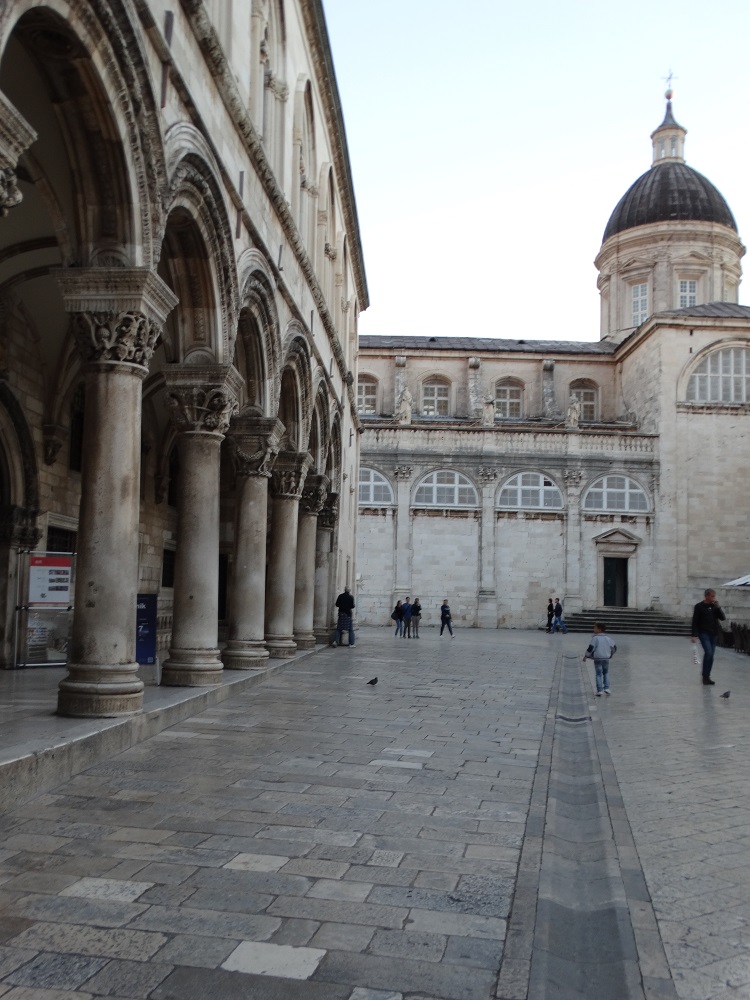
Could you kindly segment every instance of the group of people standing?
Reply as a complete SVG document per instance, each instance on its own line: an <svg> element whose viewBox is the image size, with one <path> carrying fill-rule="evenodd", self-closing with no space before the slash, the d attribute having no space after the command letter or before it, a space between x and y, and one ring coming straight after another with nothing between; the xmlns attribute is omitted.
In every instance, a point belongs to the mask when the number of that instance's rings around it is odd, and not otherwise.
<svg viewBox="0 0 750 1000"><path fill-rule="evenodd" d="M412 602L408 596L404 601L398 600L390 616L395 623L395 637L419 638L419 626L422 615L422 607L418 597ZM450 636L454 637L450 607L446 598L440 608L441 621L440 636L447 626Z"/></svg>
<svg viewBox="0 0 750 1000"><path fill-rule="evenodd" d="M391 615L391 619L395 622L395 635L407 638L419 638L419 628L422 612L422 606L417 596L412 603L409 596L404 601L398 600Z"/></svg>

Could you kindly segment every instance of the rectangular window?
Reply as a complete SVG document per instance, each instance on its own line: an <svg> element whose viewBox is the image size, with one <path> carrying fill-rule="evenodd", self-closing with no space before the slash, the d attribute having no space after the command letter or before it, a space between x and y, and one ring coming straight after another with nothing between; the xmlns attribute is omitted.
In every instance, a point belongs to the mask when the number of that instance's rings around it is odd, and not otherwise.
<svg viewBox="0 0 750 1000"><path fill-rule="evenodd" d="M597 406L598 398L598 394L596 389L579 389L572 390L571 395L577 397L581 405L580 420L584 422L595 422L598 418Z"/></svg>
<svg viewBox="0 0 750 1000"><path fill-rule="evenodd" d="M648 316L648 287L647 283L642 283L631 286L632 300L632 326L638 326L645 321Z"/></svg>
<svg viewBox="0 0 750 1000"><path fill-rule="evenodd" d="M47 532L47 552L71 553L75 553L77 540L77 532L50 525Z"/></svg>
<svg viewBox="0 0 750 1000"><path fill-rule="evenodd" d="M449 410L449 387L447 386L435 383L428 383L423 386L422 401L422 412L424 416L448 416Z"/></svg>
<svg viewBox="0 0 750 1000"><path fill-rule="evenodd" d="M522 390L519 386L505 385L499 385L496 390L495 411L496 417L500 419L507 419L520 418L522 414Z"/></svg>
<svg viewBox="0 0 750 1000"><path fill-rule="evenodd" d="M368 381L360 381L358 384L358 412L361 414L376 414L377 410L377 383Z"/></svg>
<svg viewBox="0 0 750 1000"><path fill-rule="evenodd" d="M697 299L697 280L679 280L679 307L684 308L696 305Z"/></svg>

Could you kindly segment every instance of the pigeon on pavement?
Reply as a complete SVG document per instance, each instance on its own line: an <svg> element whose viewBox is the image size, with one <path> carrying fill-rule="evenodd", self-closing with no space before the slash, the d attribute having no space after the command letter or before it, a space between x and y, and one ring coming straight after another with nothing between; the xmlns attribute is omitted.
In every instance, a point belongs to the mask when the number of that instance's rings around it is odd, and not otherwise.
<svg viewBox="0 0 750 1000"><path fill-rule="evenodd" d="M728 689L726 692L722 693L721 697L725 699L728 699L730 696L730 692Z"/></svg>
<svg viewBox="0 0 750 1000"><path fill-rule="evenodd" d="M378 683L378 679L376 676L367 682L367 684L373 686L377 684Z"/></svg>

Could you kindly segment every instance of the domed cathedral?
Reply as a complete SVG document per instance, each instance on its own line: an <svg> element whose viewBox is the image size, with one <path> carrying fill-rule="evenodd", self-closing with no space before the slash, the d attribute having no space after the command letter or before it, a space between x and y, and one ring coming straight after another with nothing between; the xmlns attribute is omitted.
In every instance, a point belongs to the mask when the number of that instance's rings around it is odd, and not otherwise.
<svg viewBox="0 0 750 1000"><path fill-rule="evenodd" d="M601 336L619 343L652 314L714 302L737 303L743 248L733 215L723 196L709 180L684 161L686 130L673 119L672 91L668 90L665 119L652 134L653 156L651 168L634 182L616 206L605 229L602 246L595 263L600 273L598 284L601 296Z"/></svg>
<svg viewBox="0 0 750 1000"><path fill-rule="evenodd" d="M168 6L147 0L4 0L0 13L0 667L66 664L57 711L74 716L123 716L142 710L145 683L200 687L220 683L223 669L263 669L272 657L289 657L327 635L336 594L354 579L358 418L355 393L357 323L368 295L343 119L321 0L188 0Z"/></svg>
<svg viewBox="0 0 750 1000"><path fill-rule="evenodd" d="M551 342L540 327L532 341L499 329L497 338L378 336L360 337L358 403L363 425L360 472L358 554L360 616L384 623L395 600L416 593L426 609L424 622L437 622L441 601L448 595L455 622L474 627L528 627L544 623L547 599L561 597L566 613L595 612L610 623L635 610L685 618L708 585L716 589L725 608L746 621L750 607L745 591L721 588L723 583L750 572L742 534L748 504L743 472L750 459L750 308L737 304L744 249L728 204L713 184L685 162L685 130L674 118L670 90L663 122L652 134L653 165L625 193L608 220L598 257L601 321L600 340L586 343Z"/></svg>

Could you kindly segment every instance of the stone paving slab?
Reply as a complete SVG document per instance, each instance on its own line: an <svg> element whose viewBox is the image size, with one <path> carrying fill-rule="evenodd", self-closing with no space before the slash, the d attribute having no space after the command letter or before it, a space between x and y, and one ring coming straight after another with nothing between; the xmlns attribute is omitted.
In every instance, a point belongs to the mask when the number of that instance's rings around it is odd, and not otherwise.
<svg viewBox="0 0 750 1000"><path fill-rule="evenodd" d="M580 636L558 637L554 644L542 633L464 631L451 645L431 640L395 651L385 630L363 630L356 651L322 650L211 706L107 756L81 761L81 771L58 787L39 777L44 794L22 804L13 790L0 821L0 995L15 1000L55 1000L226 997L385 1000L543 1000L551 996L619 1000L748 1000L750 988L750 824L743 660L719 649L714 672L726 671L733 697L722 703L684 677L685 641L619 637L610 699L593 699L593 673L578 662ZM374 691L363 683L375 671L381 680Z"/></svg>

